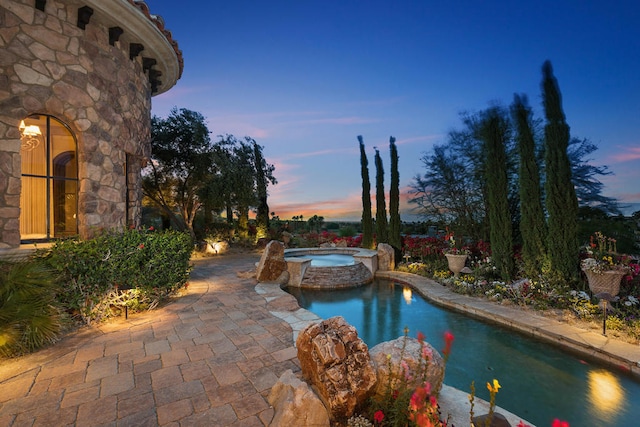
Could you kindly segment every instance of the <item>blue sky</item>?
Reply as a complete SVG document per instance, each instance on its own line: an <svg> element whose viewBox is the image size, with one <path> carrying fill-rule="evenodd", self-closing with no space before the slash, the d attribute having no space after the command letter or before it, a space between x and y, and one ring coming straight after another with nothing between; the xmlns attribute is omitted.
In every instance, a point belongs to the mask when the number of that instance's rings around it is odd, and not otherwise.
<svg viewBox="0 0 640 427"><path fill-rule="evenodd" d="M445 143L448 131L461 128L460 113L479 111L496 102L509 106L515 93L526 93L537 117L542 118L540 87L542 63L550 59L563 96L563 105L572 136L589 139L599 147L591 163L609 166L615 175L603 178L605 194L626 203L640 203L640 5L637 0L601 1L455 1L275 0L193 1L147 0L151 13L161 15L184 54L184 74L173 89L152 99L152 114L165 118L173 106L198 111L205 116L212 135L252 136L263 147L266 160L274 166L278 184L269 188L269 207L279 217L323 215L326 219L361 219L361 185L358 134L363 136L368 156L371 181L375 183L374 146L379 148L384 164L387 192L389 177L389 136L395 136L399 154L401 192L404 197L415 175L423 173L421 158L436 143ZM406 209L413 207L401 204L403 220L415 220Z"/></svg>

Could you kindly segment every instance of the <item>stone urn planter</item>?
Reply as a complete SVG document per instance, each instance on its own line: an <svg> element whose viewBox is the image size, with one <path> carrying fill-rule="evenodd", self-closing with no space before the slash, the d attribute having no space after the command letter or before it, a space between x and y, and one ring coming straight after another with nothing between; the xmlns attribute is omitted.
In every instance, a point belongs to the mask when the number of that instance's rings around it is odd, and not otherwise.
<svg viewBox="0 0 640 427"><path fill-rule="evenodd" d="M589 287L595 297L599 298L603 309L603 321L602 334L606 337L607 304L610 301L614 300L614 298L619 292L621 280L627 273L625 271L617 270L610 270L599 272L595 272L588 269L582 269L587 277Z"/></svg>
<svg viewBox="0 0 640 427"><path fill-rule="evenodd" d="M586 274L590 290L595 295L607 293L612 297L616 296L619 292L621 280L626 274L626 271L611 270L600 272L594 272L590 270L583 270Z"/></svg>
<svg viewBox="0 0 640 427"><path fill-rule="evenodd" d="M454 273L454 277L459 277L460 272L465 266L467 255L465 254L451 254L447 253L445 255L447 259L449 269Z"/></svg>

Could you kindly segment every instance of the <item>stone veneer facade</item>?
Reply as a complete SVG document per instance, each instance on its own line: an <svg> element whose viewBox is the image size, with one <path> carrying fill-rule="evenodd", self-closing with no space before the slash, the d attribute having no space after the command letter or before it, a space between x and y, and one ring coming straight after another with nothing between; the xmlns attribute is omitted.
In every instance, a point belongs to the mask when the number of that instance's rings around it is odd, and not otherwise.
<svg viewBox="0 0 640 427"><path fill-rule="evenodd" d="M76 138L78 147L78 229L81 237L88 238L98 229L120 229L139 225L141 209L141 169L150 155L151 96L168 90L175 84L182 71L182 56L161 18L150 15L146 3L132 0L55 1L51 0L0 0L0 249L20 247L21 142L19 128L20 121L32 114L50 115L67 125ZM145 54L159 54L157 58L148 58ZM88 8L91 12L88 20L86 14ZM141 34L148 38L139 40Z"/></svg>

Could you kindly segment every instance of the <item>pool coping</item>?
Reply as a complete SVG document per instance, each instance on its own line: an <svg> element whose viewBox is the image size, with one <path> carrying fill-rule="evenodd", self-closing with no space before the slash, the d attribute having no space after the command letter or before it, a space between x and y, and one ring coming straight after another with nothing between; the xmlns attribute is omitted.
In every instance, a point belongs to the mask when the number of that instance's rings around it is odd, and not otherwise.
<svg viewBox="0 0 640 427"><path fill-rule="evenodd" d="M389 279L408 285L429 301L439 305L522 333L589 359L594 360L627 373L640 379L640 346L612 338L593 331L582 329L572 325L525 310L519 306L506 306L484 299L455 293L445 286L431 279L410 273L393 271L378 271L375 277Z"/></svg>

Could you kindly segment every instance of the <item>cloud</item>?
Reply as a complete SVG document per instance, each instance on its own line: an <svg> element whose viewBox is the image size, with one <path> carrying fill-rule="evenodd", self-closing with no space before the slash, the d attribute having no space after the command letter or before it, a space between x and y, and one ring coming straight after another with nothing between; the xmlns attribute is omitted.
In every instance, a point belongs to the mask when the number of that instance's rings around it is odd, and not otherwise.
<svg viewBox="0 0 640 427"><path fill-rule="evenodd" d="M618 153L611 156L612 160L619 162L626 162L631 161L640 160L640 146L633 147L624 146L626 147L618 147L619 151Z"/></svg>
<svg viewBox="0 0 640 427"><path fill-rule="evenodd" d="M340 117L322 118L302 121L292 122L298 125L317 124L332 124L347 125L362 124L375 123L381 120L368 118L351 116L349 117Z"/></svg>
<svg viewBox="0 0 640 427"><path fill-rule="evenodd" d="M358 150L351 148L341 148L337 149L327 149L308 152L298 153L291 153L285 156L288 159L292 159L312 157L319 156L330 156L338 154L349 153L354 153Z"/></svg>
<svg viewBox="0 0 640 427"><path fill-rule="evenodd" d="M404 145L421 142L428 141L433 141L439 139L443 137L443 135L439 134L435 134L433 135L428 135L418 136L396 140L396 145Z"/></svg>

